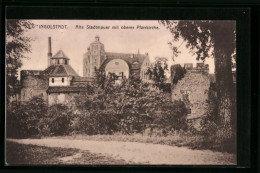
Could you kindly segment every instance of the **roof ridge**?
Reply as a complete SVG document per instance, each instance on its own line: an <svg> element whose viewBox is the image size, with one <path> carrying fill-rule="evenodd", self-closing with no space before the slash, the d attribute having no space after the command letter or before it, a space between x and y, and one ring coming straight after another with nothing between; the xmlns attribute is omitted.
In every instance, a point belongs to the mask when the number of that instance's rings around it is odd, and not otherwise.
<svg viewBox="0 0 260 173"><path fill-rule="evenodd" d="M68 64L63 64L66 72L69 74L71 72L66 71L69 70L65 68L67 67L69 68L73 71L72 72L76 74L76 76L79 76L77 72L72 68L73 67Z"/></svg>
<svg viewBox="0 0 260 173"><path fill-rule="evenodd" d="M58 68L54 68L54 71L53 69L52 74L56 74L58 70Z"/></svg>
<svg viewBox="0 0 260 173"><path fill-rule="evenodd" d="M131 55L140 55L147 56L145 54L135 53L128 53L114 52L105 52L105 55L107 53L114 54L118 54Z"/></svg>
<svg viewBox="0 0 260 173"><path fill-rule="evenodd" d="M68 76L69 74L69 73L65 67L65 64L62 64L63 68L64 68L66 73L67 73Z"/></svg>
<svg viewBox="0 0 260 173"><path fill-rule="evenodd" d="M57 53L53 56L51 57L54 58L64 58L69 59L67 55L66 55L62 49L58 50ZM60 55L60 56L59 57L59 55Z"/></svg>

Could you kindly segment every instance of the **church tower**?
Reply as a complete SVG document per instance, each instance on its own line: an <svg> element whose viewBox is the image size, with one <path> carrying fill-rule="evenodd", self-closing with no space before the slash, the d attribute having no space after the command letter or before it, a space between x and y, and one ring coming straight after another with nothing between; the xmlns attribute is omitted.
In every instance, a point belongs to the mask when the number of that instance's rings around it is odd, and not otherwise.
<svg viewBox="0 0 260 173"><path fill-rule="evenodd" d="M105 56L104 43L103 45L100 41L100 37L96 35L94 43L93 41L88 48L87 53L84 54L83 63L83 76L86 77L94 77L97 70L99 70L100 66L103 62L105 58Z"/></svg>

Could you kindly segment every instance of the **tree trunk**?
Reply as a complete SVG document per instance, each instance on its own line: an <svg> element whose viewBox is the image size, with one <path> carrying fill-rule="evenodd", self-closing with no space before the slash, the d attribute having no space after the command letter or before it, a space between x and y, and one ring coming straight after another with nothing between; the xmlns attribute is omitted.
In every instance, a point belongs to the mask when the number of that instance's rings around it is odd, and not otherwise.
<svg viewBox="0 0 260 173"><path fill-rule="evenodd" d="M217 95L218 113L220 117L220 128L218 134L221 140L222 139L228 139L232 138L232 119L231 121L232 115L233 110L232 112L233 103L232 92L233 84L231 67L231 65L229 69L227 60L226 55L225 55L219 50L215 50L215 54L216 58L215 59L216 81Z"/></svg>
<svg viewBox="0 0 260 173"><path fill-rule="evenodd" d="M234 97L234 87L232 74L231 59L232 61L231 54L233 53L231 48L233 39L230 39L230 34L232 34L232 30L230 28L227 24L221 24L216 26L217 28L215 34L214 52L215 54L215 63L216 85L217 93L218 115L220 116L219 125L219 129L217 133L218 137L219 137L220 141L229 141L233 139L235 134L235 129L233 121L234 121L234 106L235 102Z"/></svg>

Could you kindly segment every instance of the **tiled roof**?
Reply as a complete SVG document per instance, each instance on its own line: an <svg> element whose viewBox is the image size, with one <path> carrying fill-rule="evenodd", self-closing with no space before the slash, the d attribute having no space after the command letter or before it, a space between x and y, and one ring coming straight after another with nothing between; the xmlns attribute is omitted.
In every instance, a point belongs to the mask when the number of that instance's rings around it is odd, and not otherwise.
<svg viewBox="0 0 260 173"><path fill-rule="evenodd" d="M60 50L51 58L53 59L57 59L62 58L69 59L66 55L62 50Z"/></svg>
<svg viewBox="0 0 260 173"><path fill-rule="evenodd" d="M47 93L54 93L69 92L84 92L88 90L86 87L78 87L64 86L60 86L58 87L50 87L47 89Z"/></svg>
<svg viewBox="0 0 260 173"><path fill-rule="evenodd" d="M123 53L119 53L107 52L105 53L108 59L122 59L132 64L132 63L137 62L137 63L142 64L142 63L146 57L147 56L143 54L139 54Z"/></svg>
<svg viewBox="0 0 260 173"><path fill-rule="evenodd" d="M47 73L51 76L79 76L70 65L61 64L59 65L53 65L49 67L46 69L45 70L46 74Z"/></svg>
<svg viewBox="0 0 260 173"><path fill-rule="evenodd" d="M95 79L88 77L84 77L76 76L71 80L74 82L91 82Z"/></svg>
<svg viewBox="0 0 260 173"><path fill-rule="evenodd" d="M147 56L143 54L139 54L123 53L117 53L107 52L105 53L107 58L106 60L105 58L105 60L102 64L100 68L102 70L104 70L105 67L111 60L116 59L120 59L125 60L128 64L131 70L140 69L141 66L144 60Z"/></svg>

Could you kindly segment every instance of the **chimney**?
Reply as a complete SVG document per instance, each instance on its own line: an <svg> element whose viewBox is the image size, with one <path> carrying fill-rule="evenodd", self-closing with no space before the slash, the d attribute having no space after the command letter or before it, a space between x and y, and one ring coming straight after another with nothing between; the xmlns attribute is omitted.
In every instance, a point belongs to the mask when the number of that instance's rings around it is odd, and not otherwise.
<svg viewBox="0 0 260 173"><path fill-rule="evenodd" d="M100 37L98 36L99 35L95 36L95 41L98 42L100 41Z"/></svg>
<svg viewBox="0 0 260 173"><path fill-rule="evenodd" d="M52 51L51 48L51 37L48 37L48 68L51 64Z"/></svg>

